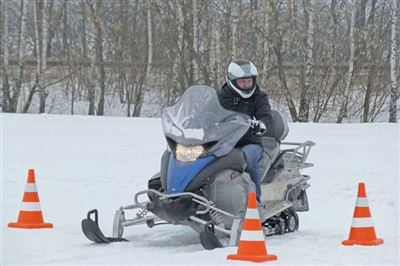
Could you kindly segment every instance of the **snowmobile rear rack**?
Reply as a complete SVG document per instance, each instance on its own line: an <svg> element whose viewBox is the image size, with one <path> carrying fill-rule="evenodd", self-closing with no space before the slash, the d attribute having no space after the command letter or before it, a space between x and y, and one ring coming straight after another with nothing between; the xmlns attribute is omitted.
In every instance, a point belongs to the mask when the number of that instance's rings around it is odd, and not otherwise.
<svg viewBox="0 0 400 266"><path fill-rule="evenodd" d="M306 163L306 161L311 149L311 147L315 145L315 143L311 141L307 141L303 143L291 142L282 142L281 145L284 145L295 146L297 147L282 150L281 154L278 156L284 156L285 154L289 154L287 161L286 161L284 166L285 170L289 170L302 169L310 167L314 166L313 165L312 163Z"/></svg>

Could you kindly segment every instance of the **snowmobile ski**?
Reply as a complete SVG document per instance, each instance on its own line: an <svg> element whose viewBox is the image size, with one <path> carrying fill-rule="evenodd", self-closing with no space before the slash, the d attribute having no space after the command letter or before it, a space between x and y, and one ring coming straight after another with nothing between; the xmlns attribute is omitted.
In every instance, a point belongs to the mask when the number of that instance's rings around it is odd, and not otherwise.
<svg viewBox="0 0 400 266"><path fill-rule="evenodd" d="M93 209L88 212L87 217L87 218L82 220L81 224L82 230L86 237L93 242L101 244L104 244L114 242L119 242L128 241L127 239L118 237L105 237L103 233L101 231L98 224L98 213L97 209ZM92 214L94 214L94 221L91 217Z"/></svg>
<svg viewBox="0 0 400 266"><path fill-rule="evenodd" d="M212 250L216 248L222 248L223 246L213 232L209 231L202 231L204 232L200 232L199 235L200 241L203 247L207 250Z"/></svg>

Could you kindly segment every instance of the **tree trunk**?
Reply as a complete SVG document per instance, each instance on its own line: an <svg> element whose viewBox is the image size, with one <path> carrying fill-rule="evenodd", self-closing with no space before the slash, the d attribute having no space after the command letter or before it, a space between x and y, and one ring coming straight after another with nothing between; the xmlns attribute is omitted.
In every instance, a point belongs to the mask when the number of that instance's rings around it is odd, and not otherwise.
<svg viewBox="0 0 400 266"><path fill-rule="evenodd" d="M231 38L231 48L232 46L231 53L231 59L233 59L237 57L238 55L238 50L237 46L238 40L238 30L239 16L238 5L241 3L237 2L240 0L232 0L230 1L231 11L231 16L232 26L231 31L232 29Z"/></svg>
<svg viewBox="0 0 400 266"><path fill-rule="evenodd" d="M6 1L2 2L4 17L3 15L3 30L1 33L1 41L2 45L1 46L3 49L3 56L2 69L1 69L3 73L2 84L2 101L1 105L3 113L4 112L9 112L10 97L10 87L8 78L9 60L9 35L8 26L9 28L8 21L9 23L8 16L8 1Z"/></svg>
<svg viewBox="0 0 400 266"><path fill-rule="evenodd" d="M87 26L86 0L81 0L80 4L81 8L82 17L81 28L81 52L83 56L83 60L85 63L89 62L89 66L84 65L83 69L83 73L84 74L80 73L81 77L81 83L83 84L84 90L87 90L87 99L89 103L88 110L88 115L95 115L95 90L93 82L93 73L94 63L95 59L91 56L90 52L88 55L87 42L87 32L86 34Z"/></svg>
<svg viewBox="0 0 400 266"><path fill-rule="evenodd" d="M177 53L174 61L173 70L173 87L171 97L168 102L168 106L169 105L173 104L177 98L183 91L183 87L180 81L180 77L183 75L182 70L182 60L184 49L184 38L183 34L184 26L184 18L182 8L182 1L175 1L176 6L178 15L177 24Z"/></svg>
<svg viewBox="0 0 400 266"><path fill-rule="evenodd" d="M26 32L26 22L28 5L27 2L22 0L21 3L21 16L19 32L18 51L18 78L16 83L15 88L11 97L9 112L17 112L17 107L19 98L21 91L23 79L24 71L24 64L23 66L25 44Z"/></svg>
<svg viewBox="0 0 400 266"><path fill-rule="evenodd" d="M193 83L197 83L199 78L198 75L199 69L197 59L198 61L198 44L199 40L198 31L198 17L197 12L198 14L198 0L193 0L192 3L193 23L193 46L192 61L193 79Z"/></svg>
<svg viewBox="0 0 400 266"><path fill-rule="evenodd" d="M23 108L22 113L27 113L29 110L29 108L32 102L34 94L35 94L37 86L37 81L30 89L28 95L27 100L26 100L24 105Z"/></svg>
<svg viewBox="0 0 400 266"><path fill-rule="evenodd" d="M123 61L128 50L128 46L126 41L128 32L127 28L128 24L127 18L128 6L128 0L119 0L119 5L118 14L119 12L118 21L118 29L117 29L119 33L117 37L117 50L116 52L118 60L122 62ZM118 93L120 98L122 102L127 104L127 114L126 112L127 117L130 117L130 111L131 103L130 90L128 84L126 70L122 66L118 66Z"/></svg>
<svg viewBox="0 0 400 266"><path fill-rule="evenodd" d="M331 7L330 11L333 23L333 29L332 40L337 40L338 22L337 4L337 0L331 0ZM331 42L332 46L332 57L331 66L332 74L335 70L335 66L337 63L337 53L336 42L334 41Z"/></svg>
<svg viewBox="0 0 400 266"><path fill-rule="evenodd" d="M81 51L84 58L82 59L86 60L88 59L87 56L87 51L86 32L86 11L85 0L81 0L80 6L81 4L82 21L81 28L81 42L82 48L81 46L82 51Z"/></svg>
<svg viewBox="0 0 400 266"><path fill-rule="evenodd" d="M51 57L52 56L51 51L52 44L52 40L54 37L58 26L61 22L62 16L62 12L63 14L62 7L60 13L56 15L59 20L53 24L52 25L53 18L53 14L54 0L46 0L48 1L47 6L47 12L48 20L47 18L48 24L47 29L48 31L47 36L48 34L46 46L47 48L47 57Z"/></svg>
<svg viewBox="0 0 400 266"><path fill-rule="evenodd" d="M28 97L25 103L22 112L26 114L29 110L33 97L37 90L36 90L40 85L40 79L42 66L41 63L41 52L39 29L38 7L38 2L35 0L33 3L33 14L35 37L35 43L34 48L35 46L36 63L35 84L31 88L29 91Z"/></svg>
<svg viewBox="0 0 400 266"><path fill-rule="evenodd" d="M151 78L152 69L153 53L153 44L152 21L151 2L149 1L147 2L146 2L147 24L147 46L148 50L147 57L147 63L144 81L145 81L146 86L149 90L150 86L150 85L153 80ZM142 106L143 106L144 94L143 85L139 83L139 87L135 99L135 104L133 114L134 117L139 117L141 112Z"/></svg>
<svg viewBox="0 0 400 266"><path fill-rule="evenodd" d="M396 34L396 27L397 17L398 11L397 0L392 0L392 10L391 33L391 47L390 68L390 72L391 90L390 97L389 118L389 122L393 123L397 123L397 106L398 92L398 88L396 70L397 55Z"/></svg>
<svg viewBox="0 0 400 266"><path fill-rule="evenodd" d="M256 29L258 27L258 23L257 17L258 19L257 13L258 5L257 0L250 0L250 25L252 29ZM257 46L258 42L257 35L255 30L252 30L250 33L250 41L251 39L250 46L250 53L252 58L256 58L257 56Z"/></svg>
<svg viewBox="0 0 400 266"><path fill-rule="evenodd" d="M343 118L347 117L347 114L348 110L347 110L350 91L351 91L351 87L353 82L354 68L354 62L355 40L354 36L355 18L357 7L355 1L352 1L352 9L350 25L350 33L349 35L350 47L349 68L348 73L345 90L341 98L341 106L339 112L339 114L336 122L338 123L342 123L343 119Z"/></svg>
<svg viewBox="0 0 400 266"><path fill-rule="evenodd" d="M369 122L370 104L373 87L373 83L376 76L376 53L377 55L376 49L376 45L374 35L374 23L375 17L376 1L373 0L367 27L362 30L366 30L369 34L363 34L367 37L364 41L363 48L367 49L367 59L369 63L369 68L368 73L367 84L364 98L363 109L363 116L362 118L364 123ZM365 5L363 5L363 9L361 14L361 18L365 19Z"/></svg>
<svg viewBox="0 0 400 266"><path fill-rule="evenodd" d="M299 120L303 122L309 122L309 116L310 100L313 80L314 78L314 29L315 5L312 0L308 1L305 5L306 22L308 19L307 28L306 57L305 74L305 78L303 88L300 95L299 116Z"/></svg>
<svg viewBox="0 0 400 266"><path fill-rule="evenodd" d="M299 121L296 108L293 101L290 91L287 84L286 77L285 73L283 68L281 51L282 45L282 40L281 40L274 46L274 50L277 58L278 70L279 79L281 83L281 85L285 93L285 96L293 122L295 122Z"/></svg>
<svg viewBox="0 0 400 266"><path fill-rule="evenodd" d="M67 7L68 3L68 0L64 0L63 7L63 27L62 38L63 50L63 54L66 58L67 54L68 48L68 34L67 36L68 28L68 15L67 17L68 11Z"/></svg>
<svg viewBox="0 0 400 266"><path fill-rule="evenodd" d="M268 72L268 68L270 65L270 40L264 37L270 32L271 18L270 13L268 9L268 1L260 1L260 17L264 19L260 21L263 23L261 26L263 30L263 34L264 35L259 38L257 38L261 41L260 46L262 49L262 60L261 67L260 80L261 84L265 84L267 80Z"/></svg>
<svg viewBox="0 0 400 266"><path fill-rule="evenodd" d="M212 14L211 19L212 23L211 28L211 39L212 39L211 43L210 60L210 64L212 69L213 75L213 84L216 89L218 86L219 76L220 70L221 72L220 65L221 56L220 53L220 45L221 39L220 32L221 26L220 28L218 21L217 23L218 10L216 4L217 3L211 2L210 5L211 5L210 9L212 10L211 13Z"/></svg>
<svg viewBox="0 0 400 266"><path fill-rule="evenodd" d="M92 15L93 13L92 19L94 28L95 42L95 65L97 70L98 80L98 85L100 90L99 95L99 99L97 107L97 115L100 116L104 115L105 91L105 71L104 67L103 48L103 33L101 28L102 24L100 15L102 8L102 1L95 1L92 7Z"/></svg>
<svg viewBox="0 0 400 266"><path fill-rule="evenodd" d="M39 75L41 76L47 69L47 49L48 41L49 19L49 0L43 0L43 10L41 10L42 14L42 44L40 56L41 56L41 63L39 71ZM45 111L46 99L48 95L48 94L45 89L44 85L44 81L42 77L40 77L39 80L39 87L38 85L40 102L39 107L39 113L44 113Z"/></svg>

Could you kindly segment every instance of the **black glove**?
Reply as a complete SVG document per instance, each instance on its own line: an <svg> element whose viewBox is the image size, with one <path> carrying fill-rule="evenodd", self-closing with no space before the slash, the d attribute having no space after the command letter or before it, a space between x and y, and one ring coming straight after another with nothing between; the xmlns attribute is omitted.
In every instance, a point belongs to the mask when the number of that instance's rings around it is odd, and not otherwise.
<svg viewBox="0 0 400 266"><path fill-rule="evenodd" d="M265 124L261 121L254 118L251 121L250 129L252 133L258 135L262 135L266 132L266 128Z"/></svg>

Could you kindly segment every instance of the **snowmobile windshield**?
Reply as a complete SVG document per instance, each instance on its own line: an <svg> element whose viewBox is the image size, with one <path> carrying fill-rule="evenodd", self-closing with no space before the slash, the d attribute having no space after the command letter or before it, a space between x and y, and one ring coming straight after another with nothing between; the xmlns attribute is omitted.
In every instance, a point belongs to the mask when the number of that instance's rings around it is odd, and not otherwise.
<svg viewBox="0 0 400 266"><path fill-rule="evenodd" d="M162 114L162 125L165 136L177 144L188 146L202 145L206 148L207 154L212 154L218 157L225 155L231 151L236 144L247 131L250 126L250 117L245 114L227 110L221 106L215 89L204 85L198 85L189 87L175 105L163 109Z"/></svg>

